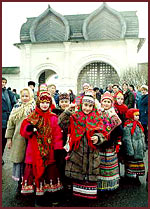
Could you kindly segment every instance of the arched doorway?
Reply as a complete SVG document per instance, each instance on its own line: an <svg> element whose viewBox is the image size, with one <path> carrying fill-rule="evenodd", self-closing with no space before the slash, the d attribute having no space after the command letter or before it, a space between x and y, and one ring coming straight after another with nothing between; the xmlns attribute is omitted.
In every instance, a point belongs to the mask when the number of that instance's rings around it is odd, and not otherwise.
<svg viewBox="0 0 150 209"><path fill-rule="evenodd" d="M54 83L57 87L59 83L59 78L57 74L52 70L46 69L48 70L45 70L41 73L39 77L39 82L38 80L39 84L39 85L43 83L46 83L48 85L53 83L53 85Z"/></svg>
<svg viewBox="0 0 150 209"><path fill-rule="evenodd" d="M84 67L81 71L78 77L77 84L77 90L78 94L82 89L82 85L85 83L88 83L94 87L105 88L110 83L118 83L120 79L115 69L110 65L104 62L92 62Z"/></svg>

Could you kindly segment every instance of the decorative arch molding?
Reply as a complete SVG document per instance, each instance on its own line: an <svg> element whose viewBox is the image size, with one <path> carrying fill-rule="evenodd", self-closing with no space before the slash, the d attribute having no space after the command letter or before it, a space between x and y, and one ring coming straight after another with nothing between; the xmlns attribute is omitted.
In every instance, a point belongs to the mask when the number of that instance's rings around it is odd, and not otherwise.
<svg viewBox="0 0 150 209"><path fill-rule="evenodd" d="M111 8L104 2L100 7L89 15L85 20L83 24L83 29L82 27L83 33L83 37L84 35L85 40L112 39L124 38L126 31L126 23L122 15L117 11Z"/></svg>
<svg viewBox="0 0 150 209"><path fill-rule="evenodd" d="M69 37L70 31L69 24L66 18L52 9L49 4L47 9L33 21L30 31L30 34L31 42L37 42L55 41L59 41L59 40L63 41L67 41Z"/></svg>
<svg viewBox="0 0 150 209"><path fill-rule="evenodd" d="M51 63L44 63L42 64L41 64L35 67L36 68L32 71L31 75L32 79L34 77L37 82L38 80L38 79L41 73L42 73L47 69L51 69L49 70L54 71L59 77L59 71L60 73L58 66L55 65Z"/></svg>
<svg viewBox="0 0 150 209"><path fill-rule="evenodd" d="M81 58L79 61L75 66L76 67L75 72L77 73L76 77L78 78L79 74L84 67L89 64L93 62L104 62L110 65L115 69L119 76L120 76L121 72L122 66L119 66L116 62L115 64L114 60L107 56L102 54L93 54L95 55L91 55Z"/></svg>

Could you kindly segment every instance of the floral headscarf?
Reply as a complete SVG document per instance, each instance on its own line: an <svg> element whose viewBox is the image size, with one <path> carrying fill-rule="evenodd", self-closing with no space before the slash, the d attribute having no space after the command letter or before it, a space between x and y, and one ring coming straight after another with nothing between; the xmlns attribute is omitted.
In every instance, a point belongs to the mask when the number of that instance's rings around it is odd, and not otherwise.
<svg viewBox="0 0 150 209"><path fill-rule="evenodd" d="M70 136L70 141L69 143L71 148L74 144L74 149L78 149L80 141L85 133L88 141L88 144L91 148L96 149L95 145L93 145L91 138L95 132L101 133L106 137L107 137L107 133L103 124L103 122L98 111L95 106L95 104L93 104L93 109L87 116L82 110L82 105L84 98L85 97L83 97L80 102L80 105L79 110L70 117L70 124L69 128ZM87 98L87 95L86 96Z"/></svg>

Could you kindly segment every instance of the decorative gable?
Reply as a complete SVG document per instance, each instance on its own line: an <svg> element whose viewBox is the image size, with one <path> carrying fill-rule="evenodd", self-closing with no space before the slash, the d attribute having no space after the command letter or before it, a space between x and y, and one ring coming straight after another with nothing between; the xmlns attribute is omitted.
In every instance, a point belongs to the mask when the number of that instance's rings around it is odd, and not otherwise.
<svg viewBox="0 0 150 209"><path fill-rule="evenodd" d="M60 14L56 12L49 6L43 13L34 20L30 29L30 34L31 42L43 42L60 41L67 41L69 37L69 26L68 22L66 18Z"/></svg>
<svg viewBox="0 0 150 209"><path fill-rule="evenodd" d="M120 13L109 7L108 7L106 3L103 3L101 7L100 7L89 15L84 21L83 28L83 35L86 40L91 40L110 39L117 39L124 38L126 31L126 23L123 17Z"/></svg>

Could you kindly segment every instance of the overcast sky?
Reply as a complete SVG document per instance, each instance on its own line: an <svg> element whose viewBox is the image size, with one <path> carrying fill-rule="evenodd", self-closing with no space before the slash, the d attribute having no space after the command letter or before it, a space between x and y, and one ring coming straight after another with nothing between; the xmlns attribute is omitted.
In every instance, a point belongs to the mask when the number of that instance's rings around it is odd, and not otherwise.
<svg viewBox="0 0 150 209"><path fill-rule="evenodd" d="M57 12L63 15L76 14L88 14L92 12L102 5L102 2L2 2L2 67L13 66L20 66L20 50L12 44L20 42L20 31L22 24L26 22L26 17L37 17L47 9L48 4ZM147 38L143 46L138 54L138 62L148 62L148 2L108 2L108 6L118 11L137 11L137 15L139 19L139 38Z"/></svg>

